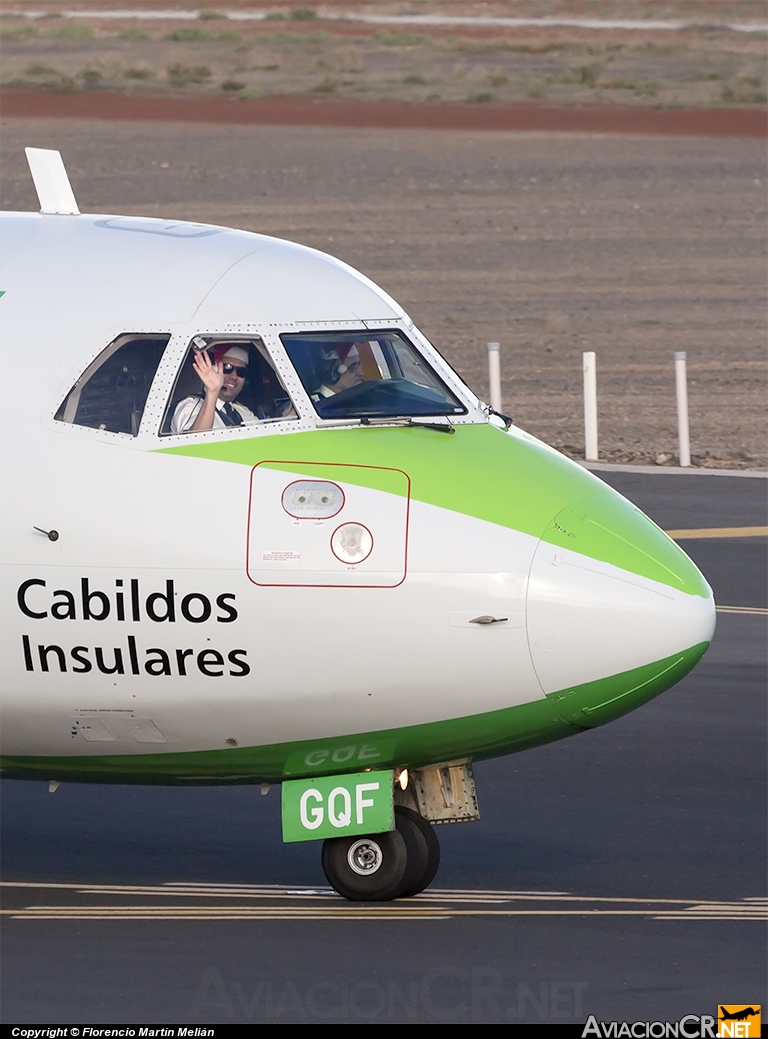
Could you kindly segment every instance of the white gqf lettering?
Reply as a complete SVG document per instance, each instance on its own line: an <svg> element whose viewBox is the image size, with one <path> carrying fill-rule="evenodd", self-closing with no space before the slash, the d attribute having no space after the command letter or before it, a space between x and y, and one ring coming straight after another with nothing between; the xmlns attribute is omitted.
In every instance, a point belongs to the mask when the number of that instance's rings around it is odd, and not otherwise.
<svg viewBox="0 0 768 1039"><path fill-rule="evenodd" d="M300 801L300 819L303 826L308 829L312 830L316 829L322 824L324 813L322 806L314 806L311 808L312 818L309 818L307 810L307 803L310 798L314 798L317 801L322 802L322 797L318 790L314 789L308 789L302 795Z"/></svg>
<svg viewBox="0 0 768 1039"><path fill-rule="evenodd" d="M364 808L374 806L374 799L363 799L363 791L378 790L381 785L377 782L375 783L356 784L356 820L358 825L363 824L363 812Z"/></svg>
<svg viewBox="0 0 768 1039"><path fill-rule="evenodd" d="M328 818L332 825L337 828L348 827L351 821L351 795L347 789L340 787L335 787L328 796ZM336 814L335 806L336 802L340 796L343 803L343 808L342 813Z"/></svg>

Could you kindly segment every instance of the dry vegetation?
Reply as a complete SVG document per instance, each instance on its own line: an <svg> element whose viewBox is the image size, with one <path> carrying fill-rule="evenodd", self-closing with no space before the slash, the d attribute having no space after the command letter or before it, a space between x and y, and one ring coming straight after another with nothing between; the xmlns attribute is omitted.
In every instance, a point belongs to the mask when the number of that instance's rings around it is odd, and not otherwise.
<svg viewBox="0 0 768 1039"><path fill-rule="evenodd" d="M735 32L722 27L725 21L765 22L765 5L754 0L649 2L645 0L562 0L480 4L420 1L408 5L380 2L354 5L368 13L471 14L515 16L564 14L608 18L686 18L696 25L676 32L586 30L565 27L504 29L484 27L372 26L352 19L338 20L344 9L338 2L319 7L268 8L264 21L235 21L225 18L213 3L199 3L199 16L192 21L68 19L61 15L64 0L34 21L20 16L26 3L5 3L0 24L3 54L2 85L6 88L33 88L64 92L105 90L136 94L196 95L223 92L237 99L308 93L363 100L383 98L432 103L441 101L498 104L537 101L558 105L757 106L766 104L766 32ZM236 1L221 6L229 11L264 6ZM70 5L88 11L88 1ZM166 1L164 9L183 6Z"/></svg>
<svg viewBox="0 0 768 1039"><path fill-rule="evenodd" d="M766 467L765 177L764 144L757 140L622 138L422 131L356 131L188 125L11 121L4 128L2 208L36 208L21 146L62 147L84 203L91 209L201 219L274 234L333 252L371 276L398 298L462 374L483 394L486 381L484 342L503 341L504 405L519 423L570 454L583 452L580 375L582 350L597 350L600 382L601 457L616 461L674 463L676 452L672 352L688 350L694 464L724 467ZM75 93L108 91L144 96L255 98L295 94L334 99L466 102L480 106L538 102L563 106L764 107L766 102L766 33L728 30L725 22L766 23L766 7L760 0L488 0L360 0L353 9L370 13L685 19L695 25L676 31L376 26L335 17L352 8L335 0L320 7L278 7L252 0L189 0L199 15L187 21L70 19L60 16L65 5L87 12L107 8L103 0L34 0L49 16L31 21L20 16L28 0L5 0L0 18L3 87ZM230 21L221 12L260 8L269 15L262 21ZM174 0L142 0L142 7L181 8ZM97 152L110 173L94 174Z"/></svg>

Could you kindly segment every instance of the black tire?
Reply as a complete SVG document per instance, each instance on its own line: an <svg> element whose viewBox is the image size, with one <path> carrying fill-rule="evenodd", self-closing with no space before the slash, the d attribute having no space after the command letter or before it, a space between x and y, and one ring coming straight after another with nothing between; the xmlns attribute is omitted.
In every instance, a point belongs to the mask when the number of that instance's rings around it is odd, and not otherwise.
<svg viewBox="0 0 768 1039"><path fill-rule="evenodd" d="M399 829L383 833L363 836L331 838L324 841L321 862L326 877L334 890L347 899L354 901L386 901L397 897L406 879L410 879L407 870L409 858L406 841Z"/></svg>
<svg viewBox="0 0 768 1039"><path fill-rule="evenodd" d="M418 813L398 805L395 809L398 829L403 833L409 854L409 861L402 887L396 897L411 897L425 890L433 881L440 864L440 845L433 826ZM410 832L410 837L406 838L406 832Z"/></svg>

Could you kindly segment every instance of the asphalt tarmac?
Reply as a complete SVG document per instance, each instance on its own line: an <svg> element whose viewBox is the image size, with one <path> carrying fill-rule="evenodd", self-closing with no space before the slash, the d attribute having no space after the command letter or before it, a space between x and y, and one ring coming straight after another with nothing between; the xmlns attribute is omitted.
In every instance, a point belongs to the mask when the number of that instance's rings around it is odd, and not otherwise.
<svg viewBox="0 0 768 1039"><path fill-rule="evenodd" d="M686 542L724 605L753 607L755 613L719 615L716 641L700 665L678 686L618 722L558 743L475 766L482 821L439 828L443 861L434 885L424 896L379 906L347 904L327 889L316 844L281 845L279 788L262 797L258 787L188 788L64 785L52 796L44 783L12 781L2 783L2 868L4 888L1 1018L6 1023L440 1023L575 1023L594 1013L599 1020L677 1020L685 1014L714 1014L720 1001L766 1004L766 636L766 538ZM766 525L766 481L759 478L602 473L667 529Z"/></svg>

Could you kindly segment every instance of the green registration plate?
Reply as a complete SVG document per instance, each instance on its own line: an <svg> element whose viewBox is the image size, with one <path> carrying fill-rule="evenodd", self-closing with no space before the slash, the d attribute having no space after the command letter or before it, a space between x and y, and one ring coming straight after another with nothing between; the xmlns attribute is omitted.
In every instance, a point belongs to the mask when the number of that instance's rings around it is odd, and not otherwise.
<svg viewBox="0 0 768 1039"><path fill-rule="evenodd" d="M355 774L286 781L282 785L282 821L283 839L286 843L389 831L394 829L393 772L389 770Z"/></svg>

